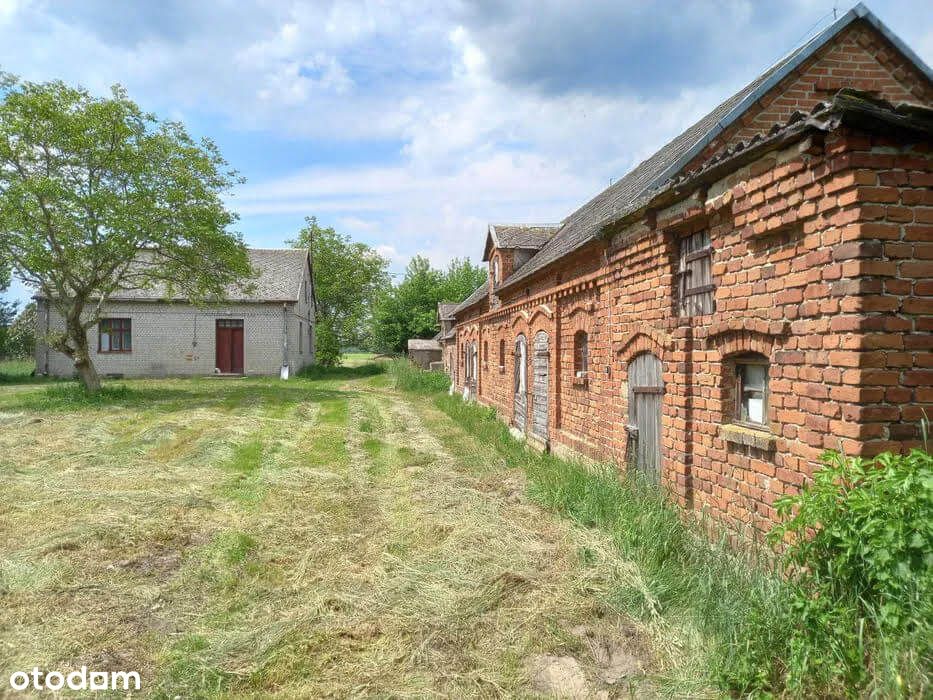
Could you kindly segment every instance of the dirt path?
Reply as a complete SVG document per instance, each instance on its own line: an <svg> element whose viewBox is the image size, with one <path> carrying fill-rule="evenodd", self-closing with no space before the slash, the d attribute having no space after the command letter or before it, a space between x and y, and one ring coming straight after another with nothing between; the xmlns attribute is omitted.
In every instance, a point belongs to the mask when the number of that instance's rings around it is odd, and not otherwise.
<svg viewBox="0 0 933 700"><path fill-rule="evenodd" d="M378 516L366 539L382 543L369 594L371 602L378 601L366 626L377 625L394 639L407 639L409 652L392 671L400 676L428 674L434 690L443 694L477 693L504 694L537 693L570 697L612 697L646 693L648 685L643 679L653 664L642 634L619 619L602 601L622 572L614 571L609 546L600 535L575 528L527 500L523 473L508 469L494 451L478 443L426 401L408 398L390 390L365 388L349 404L349 447L356 469L367 474L365 489Z"/></svg>

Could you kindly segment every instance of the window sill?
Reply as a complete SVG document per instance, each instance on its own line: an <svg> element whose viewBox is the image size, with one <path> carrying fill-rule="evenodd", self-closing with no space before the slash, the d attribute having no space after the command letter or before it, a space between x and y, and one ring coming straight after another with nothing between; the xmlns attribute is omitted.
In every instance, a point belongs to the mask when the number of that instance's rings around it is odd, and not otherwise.
<svg viewBox="0 0 933 700"><path fill-rule="evenodd" d="M498 368L498 370L500 374L504 374L506 369L504 365L499 365Z"/></svg>
<svg viewBox="0 0 933 700"><path fill-rule="evenodd" d="M573 377L572 382L572 386L580 389L584 389L588 387L588 378L584 377Z"/></svg>
<svg viewBox="0 0 933 700"><path fill-rule="evenodd" d="M762 426L762 428L754 428L738 424L724 424L719 426L719 434L725 441L755 448L766 451L774 451L776 444L776 439L775 435Z"/></svg>
<svg viewBox="0 0 933 700"><path fill-rule="evenodd" d="M110 351L103 351L99 350L98 353L100 355L120 355L131 354L133 350L128 350L120 351L122 350Z"/></svg>

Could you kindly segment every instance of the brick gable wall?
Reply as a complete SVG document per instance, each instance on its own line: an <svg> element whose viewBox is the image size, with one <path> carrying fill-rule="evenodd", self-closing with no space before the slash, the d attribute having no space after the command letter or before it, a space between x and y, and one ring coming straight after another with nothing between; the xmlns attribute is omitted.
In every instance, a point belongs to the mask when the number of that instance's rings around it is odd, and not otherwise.
<svg viewBox="0 0 933 700"><path fill-rule="evenodd" d="M884 37L863 20L852 24L769 92L741 118L718 136L695 158L685 168L686 172L695 168L725 147L746 140L759 133L765 133L775 124L784 124L795 111L809 113L818 103L830 101L835 93L844 88L852 88L868 92L896 104L903 102L929 104L933 99L933 85Z"/></svg>

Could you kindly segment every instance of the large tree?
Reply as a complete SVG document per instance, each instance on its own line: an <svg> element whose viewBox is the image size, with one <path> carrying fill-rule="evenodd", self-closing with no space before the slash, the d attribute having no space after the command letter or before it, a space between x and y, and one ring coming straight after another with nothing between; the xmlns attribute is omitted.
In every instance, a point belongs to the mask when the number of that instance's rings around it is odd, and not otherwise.
<svg viewBox="0 0 933 700"><path fill-rule="evenodd" d="M339 347L366 345L373 306L378 295L389 286L388 261L366 244L352 241L348 236L336 232L334 228L320 226L314 216L306 218L306 225L289 245L311 251L317 305L315 318L318 324L318 362L327 365L339 362Z"/></svg>
<svg viewBox="0 0 933 700"><path fill-rule="evenodd" d="M6 355L15 358L30 358L34 356L37 323L36 302L29 302L16 317L9 327L6 339Z"/></svg>
<svg viewBox="0 0 933 700"><path fill-rule="evenodd" d="M443 301L456 302L464 299L487 279L486 268L473 265L468 259L454 259L445 271L434 269L426 258L416 255L408 264L404 277L399 285L387 290L380 296L373 314L373 339L376 349L391 352L403 352L409 338L429 338L437 333L437 303Z"/></svg>
<svg viewBox="0 0 933 700"><path fill-rule="evenodd" d="M50 346L70 357L83 384L90 392L100 389L100 381L89 354L87 332L98 320L103 303L119 288L162 286L168 294L181 294L196 303L225 297L226 288L251 276L248 254L241 238L227 229L237 220L220 199L238 179L210 140L195 141L180 123L161 120L143 111L116 85L108 97L96 97L61 82L31 83L6 75L2 79L3 100L0 104L0 260L8 260L15 275L38 290L63 317L65 330L46 339Z"/></svg>

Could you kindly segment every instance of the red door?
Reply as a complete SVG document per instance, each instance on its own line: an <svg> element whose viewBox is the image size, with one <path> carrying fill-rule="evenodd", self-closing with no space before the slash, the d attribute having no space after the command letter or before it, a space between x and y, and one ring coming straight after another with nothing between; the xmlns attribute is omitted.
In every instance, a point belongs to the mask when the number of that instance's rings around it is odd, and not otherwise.
<svg viewBox="0 0 933 700"><path fill-rule="evenodd" d="M244 369L244 362L243 337L244 333L243 320L225 319L217 319L216 324L216 368L222 373L242 374Z"/></svg>

